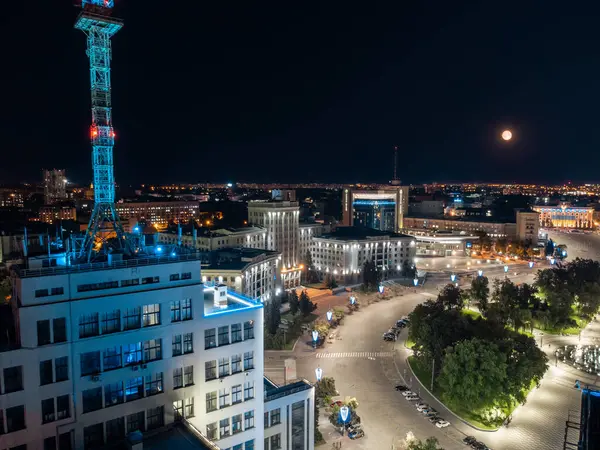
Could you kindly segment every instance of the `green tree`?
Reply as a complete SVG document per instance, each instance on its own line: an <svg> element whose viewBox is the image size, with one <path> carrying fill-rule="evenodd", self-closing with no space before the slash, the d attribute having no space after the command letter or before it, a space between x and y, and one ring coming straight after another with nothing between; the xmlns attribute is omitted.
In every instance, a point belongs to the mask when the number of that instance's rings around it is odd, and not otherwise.
<svg viewBox="0 0 600 450"><path fill-rule="evenodd" d="M332 274L328 273L325 278L325 282L324 280L325 286L329 289L334 289L338 287L337 281L336 281L334 276Z"/></svg>
<svg viewBox="0 0 600 450"><path fill-rule="evenodd" d="M518 303L520 309L527 309L531 307L535 304L535 297L536 291L535 287L527 283L524 283L518 286Z"/></svg>
<svg viewBox="0 0 600 450"><path fill-rule="evenodd" d="M363 282L364 288L368 291L372 291L377 290L379 284L381 280L381 274L378 270L374 260L367 260L363 267Z"/></svg>
<svg viewBox="0 0 600 450"><path fill-rule="evenodd" d="M507 376L507 370L506 357L495 344L474 338L457 343L454 347L447 350L442 369L437 381L444 390L444 397L451 404L475 410L491 406L499 399L503 397L503 389Z"/></svg>
<svg viewBox="0 0 600 450"><path fill-rule="evenodd" d="M438 440L434 437L428 437L424 443L420 440L414 440L408 443L407 450L444 450L438 446Z"/></svg>
<svg viewBox="0 0 600 450"><path fill-rule="evenodd" d="M311 252L308 250L305 255L304 263L305 267L306 275L306 279L308 283L314 283L318 280L318 276L316 271L314 265Z"/></svg>
<svg viewBox="0 0 600 450"><path fill-rule="evenodd" d="M321 400L327 397L331 397L337 395L337 392L334 377L324 377L316 384L316 388L315 393L316 398Z"/></svg>
<svg viewBox="0 0 600 450"><path fill-rule="evenodd" d="M307 290L303 290L300 296L299 301L299 309L300 311L303 315L305 317L309 316L316 308L317 307L310 299L306 291Z"/></svg>
<svg viewBox="0 0 600 450"><path fill-rule="evenodd" d="M416 276L417 272L415 265L410 263L408 260L404 260L402 267L401 275L404 277L409 278L413 278Z"/></svg>
<svg viewBox="0 0 600 450"><path fill-rule="evenodd" d="M317 402L313 402L314 406L314 442L315 444L319 444L324 442L324 439L318 427L319 427L319 417L320 413L319 408Z"/></svg>
<svg viewBox="0 0 600 450"><path fill-rule="evenodd" d="M272 300L268 301L265 310L265 325L267 330L269 334L274 335L276 334L279 328L281 321L281 312L280 314L281 303L279 297L275 296Z"/></svg>
<svg viewBox="0 0 600 450"><path fill-rule="evenodd" d="M293 315L297 314L299 310L299 298L296 289L292 290L288 293L288 300L290 308L290 313Z"/></svg>
<svg viewBox="0 0 600 450"><path fill-rule="evenodd" d="M441 304L445 309L462 309L464 305L463 296L461 290L453 284L447 284L438 295L437 302Z"/></svg>
<svg viewBox="0 0 600 450"><path fill-rule="evenodd" d="M498 238L500 239L497 239L494 245L496 252L501 253L506 253L508 249L508 243L507 239L503 238Z"/></svg>
<svg viewBox="0 0 600 450"><path fill-rule="evenodd" d="M480 276L473 279L471 283L471 287L469 291L469 296L472 302L474 302L478 307L480 311L484 314L487 309L490 290L489 287L489 278L482 276Z"/></svg>
<svg viewBox="0 0 600 450"><path fill-rule="evenodd" d="M476 230L475 235L477 235L479 239L477 241L482 251L490 251L492 246L492 241L491 239L485 231L477 231Z"/></svg>
<svg viewBox="0 0 600 450"><path fill-rule="evenodd" d="M494 282L494 289L492 295L493 304L488 309L486 318L487 317L504 325L508 324L510 322L514 324L514 318L519 306L519 294L517 286L509 279L500 280L496 279Z"/></svg>

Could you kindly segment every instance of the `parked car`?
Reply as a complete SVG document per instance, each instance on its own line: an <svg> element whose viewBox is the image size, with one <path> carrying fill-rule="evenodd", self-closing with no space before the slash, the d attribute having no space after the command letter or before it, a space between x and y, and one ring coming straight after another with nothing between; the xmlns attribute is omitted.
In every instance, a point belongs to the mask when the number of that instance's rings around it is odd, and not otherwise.
<svg viewBox="0 0 600 450"><path fill-rule="evenodd" d="M364 432L361 427L358 429L357 429L348 433L349 438L354 440L355 439L359 439L363 437L364 437Z"/></svg>
<svg viewBox="0 0 600 450"><path fill-rule="evenodd" d="M467 445L471 445L476 442L477 442L476 438L472 436L467 436L463 439L463 443L464 443Z"/></svg>
<svg viewBox="0 0 600 450"><path fill-rule="evenodd" d="M402 394L404 397L416 395L417 394L412 391L408 390L404 391L403 390Z"/></svg>
<svg viewBox="0 0 600 450"><path fill-rule="evenodd" d="M421 411L424 416L427 417L437 416L438 412L434 409L430 407L425 409L422 411Z"/></svg>
<svg viewBox="0 0 600 450"><path fill-rule="evenodd" d="M403 321L397 321L395 327L401 329L406 327L407 325L407 323Z"/></svg>
<svg viewBox="0 0 600 450"><path fill-rule="evenodd" d="M387 332L383 334L383 339L386 341L395 341L396 339L396 334Z"/></svg>
<svg viewBox="0 0 600 450"><path fill-rule="evenodd" d="M450 423L442 419L440 419L435 423L436 427L441 428L449 427Z"/></svg>
<svg viewBox="0 0 600 450"><path fill-rule="evenodd" d="M431 423L436 423L439 419L437 415L437 414L429 417L428 416L428 421Z"/></svg>
<svg viewBox="0 0 600 450"><path fill-rule="evenodd" d="M333 402L330 405L330 407L334 408L336 406L340 407L344 405L344 403L342 401L338 400Z"/></svg>
<svg viewBox="0 0 600 450"><path fill-rule="evenodd" d="M407 400L412 402L413 401L419 401L422 399L419 396L415 395L416 396L405 397Z"/></svg>
<svg viewBox="0 0 600 450"><path fill-rule="evenodd" d="M394 388L398 391L404 392L409 390L409 388L407 386L403 385L398 385Z"/></svg>
<svg viewBox="0 0 600 450"><path fill-rule="evenodd" d="M428 408L430 406L426 404L422 404L424 405L420 405L416 406L417 411L422 412L423 410Z"/></svg>

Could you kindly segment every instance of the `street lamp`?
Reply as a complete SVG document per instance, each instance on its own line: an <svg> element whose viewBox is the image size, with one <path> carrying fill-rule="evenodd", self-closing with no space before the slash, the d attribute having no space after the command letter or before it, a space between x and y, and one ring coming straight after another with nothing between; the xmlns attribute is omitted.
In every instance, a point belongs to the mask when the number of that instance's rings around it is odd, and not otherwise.
<svg viewBox="0 0 600 450"><path fill-rule="evenodd" d="M345 427L345 425L349 418L350 414L350 409L348 406L344 405L340 407L339 416L340 420L342 423L342 435L344 435Z"/></svg>
<svg viewBox="0 0 600 450"><path fill-rule="evenodd" d="M378 286L378 290L380 294L383 294L384 292L384 288L383 284L381 284Z"/></svg>
<svg viewBox="0 0 600 450"><path fill-rule="evenodd" d="M481 270L478 270L478 276L481 277L483 276L483 270L479 269Z"/></svg>
<svg viewBox="0 0 600 450"><path fill-rule="evenodd" d="M355 304L356 300L355 296L350 296L350 304L353 305Z"/></svg>
<svg viewBox="0 0 600 450"><path fill-rule="evenodd" d="M529 262L528 264L530 269L533 268L534 264L534 263L533 261L529 261Z"/></svg>
<svg viewBox="0 0 600 450"><path fill-rule="evenodd" d="M544 347L543 346L543 338L544 334L542 333L540 333L540 348Z"/></svg>
<svg viewBox="0 0 600 450"><path fill-rule="evenodd" d="M550 261L551 265L554 265L555 263L555 258L551 258Z"/></svg>
<svg viewBox="0 0 600 450"><path fill-rule="evenodd" d="M319 367L318 366L315 370L315 374L316 376L317 382L320 382L322 378L323 370Z"/></svg>
<svg viewBox="0 0 600 450"><path fill-rule="evenodd" d="M505 265L504 268L504 272L507 273L509 269L508 265Z"/></svg>
<svg viewBox="0 0 600 450"><path fill-rule="evenodd" d="M328 310L326 314L327 320L330 322L331 321L333 316L333 312L330 310Z"/></svg>
<svg viewBox="0 0 600 450"><path fill-rule="evenodd" d="M456 278L456 275L455 274L451 274L450 278L452 282L455 282Z"/></svg>
<svg viewBox="0 0 600 450"><path fill-rule="evenodd" d="M413 281L414 286L417 287L419 282L418 278L414 278Z"/></svg>
<svg viewBox="0 0 600 450"><path fill-rule="evenodd" d="M312 332L313 346L316 350L316 346L319 336L319 334L317 330L313 330Z"/></svg>

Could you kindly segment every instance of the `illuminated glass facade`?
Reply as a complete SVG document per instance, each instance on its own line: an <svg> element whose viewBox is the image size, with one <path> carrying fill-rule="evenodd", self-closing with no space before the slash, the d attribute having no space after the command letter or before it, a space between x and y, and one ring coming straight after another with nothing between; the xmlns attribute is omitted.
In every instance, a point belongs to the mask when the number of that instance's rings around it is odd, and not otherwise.
<svg viewBox="0 0 600 450"><path fill-rule="evenodd" d="M379 200L357 199L353 201L353 209L354 213L353 222L353 226L366 227L376 229L382 231L387 231L394 232L396 220L396 202L389 200Z"/></svg>

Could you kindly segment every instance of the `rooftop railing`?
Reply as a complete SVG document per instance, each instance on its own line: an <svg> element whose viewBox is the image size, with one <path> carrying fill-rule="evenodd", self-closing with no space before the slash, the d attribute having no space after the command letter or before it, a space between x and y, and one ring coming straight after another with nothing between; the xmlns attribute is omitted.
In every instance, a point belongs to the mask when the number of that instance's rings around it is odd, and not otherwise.
<svg viewBox="0 0 600 450"><path fill-rule="evenodd" d="M279 387L270 391L270 392L265 391L265 402L271 401L287 396L291 395L308 390L314 387L306 380L302 380L295 383Z"/></svg>

